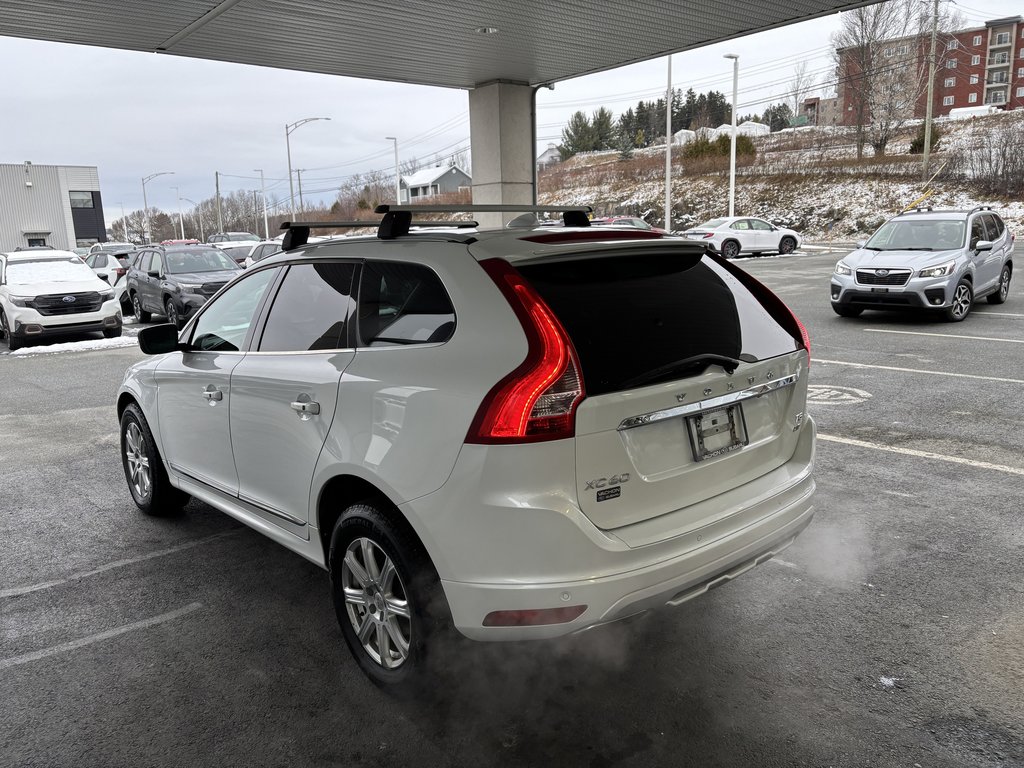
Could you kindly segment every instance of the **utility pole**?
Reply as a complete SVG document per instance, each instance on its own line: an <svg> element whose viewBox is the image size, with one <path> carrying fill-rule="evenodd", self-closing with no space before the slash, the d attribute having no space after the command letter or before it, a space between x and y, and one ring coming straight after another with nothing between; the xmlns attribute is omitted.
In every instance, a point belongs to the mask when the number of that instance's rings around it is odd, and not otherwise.
<svg viewBox="0 0 1024 768"><path fill-rule="evenodd" d="M736 162L738 87L738 54L725 54L724 58L733 60L733 85L731 117L730 172L729 197L729 217L733 217L735 208L735 182Z"/></svg>
<svg viewBox="0 0 1024 768"><path fill-rule="evenodd" d="M142 178L142 186L144 201L144 220L145 226L143 234L143 244L148 244L150 237L150 222L147 195L146 194L146 184L154 178L163 175L173 175L174 172L157 172Z"/></svg>
<svg viewBox="0 0 1024 768"><path fill-rule="evenodd" d="M666 107L666 140L665 163L665 195L664 228L671 233L671 171L672 149L672 58L671 53L667 58L667 76Z"/></svg>
<svg viewBox="0 0 1024 768"><path fill-rule="evenodd" d="M932 128L934 87L936 60L937 27L939 8L939 0L934 0L934 5L932 22L930 52L928 75L925 126L922 166L922 181L926 181L928 177Z"/></svg>
<svg viewBox="0 0 1024 768"><path fill-rule="evenodd" d="M175 190L177 198L179 217L180 236L183 241L185 238L184 231L183 216L181 204L180 188L177 186L170 187Z"/></svg>
<svg viewBox="0 0 1024 768"><path fill-rule="evenodd" d="M223 230L221 200L219 182L219 171L215 171L216 208L217 218L218 232L223 232Z"/></svg>
<svg viewBox="0 0 1024 768"><path fill-rule="evenodd" d="M397 137L385 137L385 140L391 140L394 144L395 180L396 204L401 204L400 170L399 164L398 143Z"/></svg>
<svg viewBox="0 0 1024 768"><path fill-rule="evenodd" d="M124 242L129 243L131 242L129 235L128 228L128 221L125 212L123 202L119 202L118 205L120 206L122 214L122 219L124 234Z"/></svg>
<svg viewBox="0 0 1024 768"><path fill-rule="evenodd" d="M263 206L263 215L265 234L264 239L269 240L269 230L267 204L264 173L263 169L254 169L259 171L261 182L261 194Z"/></svg>
<svg viewBox="0 0 1024 768"><path fill-rule="evenodd" d="M304 207L302 187L302 179L301 175L304 169L296 169L296 173L298 181L298 187L299 207L300 213L304 214Z"/></svg>

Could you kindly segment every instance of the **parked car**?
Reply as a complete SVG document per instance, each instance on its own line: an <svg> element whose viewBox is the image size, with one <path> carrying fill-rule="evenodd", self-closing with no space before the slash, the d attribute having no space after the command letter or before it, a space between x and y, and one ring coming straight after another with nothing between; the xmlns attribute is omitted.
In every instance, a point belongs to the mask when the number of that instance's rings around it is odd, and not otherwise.
<svg viewBox="0 0 1024 768"><path fill-rule="evenodd" d="M267 241L263 241L252 246L244 260L244 267L248 268L270 255L281 251L281 242L276 240L271 240Z"/></svg>
<svg viewBox="0 0 1024 768"><path fill-rule="evenodd" d="M102 332L108 339L122 334L122 317L112 288L102 280L72 251L49 250L37 252L0 253L0 330L12 352L31 340L56 335Z"/></svg>
<svg viewBox="0 0 1024 768"><path fill-rule="evenodd" d="M248 255L257 244L245 242L218 242L211 245L217 248L240 266L244 267Z"/></svg>
<svg viewBox="0 0 1024 768"><path fill-rule="evenodd" d="M731 260L745 253L756 255L767 252L777 252L781 254L788 254L799 248L802 241L801 236L795 230L779 227L763 219L747 217L724 217L710 220L696 227L683 232L684 238L702 242L711 250Z"/></svg>
<svg viewBox="0 0 1024 768"><path fill-rule="evenodd" d="M72 252L79 256L84 260L91 252L91 247L76 247L72 249Z"/></svg>
<svg viewBox="0 0 1024 768"><path fill-rule="evenodd" d="M201 241L197 239L170 239L161 241L160 245L166 246L173 245L201 245Z"/></svg>
<svg viewBox="0 0 1024 768"><path fill-rule="evenodd" d="M128 261L127 257L128 251L114 252L98 251L88 255L85 259L85 263L104 281L111 285L120 277L126 274Z"/></svg>
<svg viewBox="0 0 1024 768"><path fill-rule="evenodd" d="M89 250L89 254L100 252L116 252L133 250L137 247L130 243L118 242L100 242L92 245Z"/></svg>
<svg viewBox="0 0 1024 768"><path fill-rule="evenodd" d="M590 228L535 228L354 237L300 247L257 262L200 309L180 333L168 324L141 330L141 350L154 356L129 368L117 399L125 477L134 502L147 514L172 513L194 495L329 570L341 632L362 669L379 685L401 685L417 678L449 628L478 641L554 638L687 600L750 569L789 545L811 519L815 428L806 408L809 343L802 325L778 298L738 267L684 240L612 229L596 240ZM594 306L629 308L624 312L594 312Z"/></svg>
<svg viewBox="0 0 1024 768"><path fill-rule="evenodd" d="M207 239L207 243L213 244L217 243L236 242L257 242L262 241L260 237L252 233L246 232L226 232L224 233L217 233L210 235Z"/></svg>
<svg viewBox="0 0 1024 768"><path fill-rule="evenodd" d="M629 227L641 230L657 232L663 234L670 234L667 230L660 228L654 227L641 218L637 217L619 216L611 216L609 217L596 218L591 221L592 225L607 225L623 227Z"/></svg>
<svg viewBox="0 0 1024 768"><path fill-rule="evenodd" d="M1002 304L1007 300L1013 269L1013 237L1000 216L987 206L968 210L937 210L922 208L900 214L886 222L865 242L837 263L831 279L830 296L833 310L842 317L856 317L866 309L895 309L922 308L932 310L953 322L963 321L970 312L974 301L984 297L992 304Z"/></svg>
<svg viewBox="0 0 1024 768"><path fill-rule="evenodd" d="M207 246L181 246L164 248L156 245L141 251L136 261L128 269L126 289L138 322L150 322L152 313L165 315L169 323L179 327L240 271L239 267L218 248Z"/></svg>

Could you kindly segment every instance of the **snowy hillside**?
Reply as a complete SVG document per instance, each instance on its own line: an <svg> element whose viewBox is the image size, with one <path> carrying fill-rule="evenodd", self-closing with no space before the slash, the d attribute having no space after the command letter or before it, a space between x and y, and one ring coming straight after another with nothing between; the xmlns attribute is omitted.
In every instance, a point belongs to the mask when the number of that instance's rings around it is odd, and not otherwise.
<svg viewBox="0 0 1024 768"><path fill-rule="evenodd" d="M758 216L790 226L813 238L851 239L869 234L887 218L919 200L929 188L933 191L923 204L943 208L967 208L991 204L1015 231L1024 233L1024 203L1019 196L998 195L984 190L996 188L994 177L1024 164L1024 145L1015 142L1024 132L1024 113L1018 112L955 121L936 120L942 134L929 167L939 175L929 187L920 181L921 157L909 154L910 141L918 130L919 120L907 126L906 132L891 143L885 157L873 157L869 146L858 162L852 129L804 128L756 139L757 159L737 171L736 214ZM664 147L637 150L625 161L616 150L579 155L540 174L539 202L543 204L590 204L598 214L625 213L644 216L652 223L661 225L664 203ZM673 162L673 229L680 230L710 218L728 213L728 161L716 159L698 169L678 155Z"/></svg>

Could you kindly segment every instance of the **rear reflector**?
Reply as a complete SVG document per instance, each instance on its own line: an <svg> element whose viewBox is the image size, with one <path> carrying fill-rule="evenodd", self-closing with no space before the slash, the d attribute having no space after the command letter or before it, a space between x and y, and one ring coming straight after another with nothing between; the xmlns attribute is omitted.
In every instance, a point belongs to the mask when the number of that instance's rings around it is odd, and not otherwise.
<svg viewBox="0 0 1024 768"><path fill-rule="evenodd" d="M559 624L571 622L583 614L587 608L586 604L574 606L545 609L511 610L493 611L484 618L483 626L496 627L530 626Z"/></svg>
<svg viewBox="0 0 1024 768"><path fill-rule="evenodd" d="M503 259L490 259L480 263L500 290L519 319L528 342L527 358L513 371L495 385L482 402L466 437L466 443L490 444L535 442L573 437L575 427L575 411L585 394L577 355L566 332L552 311L518 271Z"/></svg>

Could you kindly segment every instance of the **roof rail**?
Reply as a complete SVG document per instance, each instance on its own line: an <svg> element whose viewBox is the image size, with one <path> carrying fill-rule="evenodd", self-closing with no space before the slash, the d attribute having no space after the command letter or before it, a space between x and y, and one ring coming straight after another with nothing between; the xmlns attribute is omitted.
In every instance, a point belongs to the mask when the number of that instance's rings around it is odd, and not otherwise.
<svg viewBox="0 0 1024 768"><path fill-rule="evenodd" d="M416 213L561 213L564 225L568 227L589 227L590 223L588 216L594 210L589 206L578 206L497 204L439 205L400 205L380 204L375 209L376 213L384 214L386 220L393 215L397 234L406 234L401 231L403 219Z"/></svg>
<svg viewBox="0 0 1024 768"><path fill-rule="evenodd" d="M976 206L969 211L969 215L979 211L994 211L993 207L990 205L980 205Z"/></svg>
<svg viewBox="0 0 1024 768"><path fill-rule="evenodd" d="M391 239L397 235L390 234L393 224L386 218L379 220L356 220L325 222L285 222L280 225L280 229L285 230L285 235L282 241L282 250L287 252L298 248L308 243L311 229L358 228L378 228L377 236L382 239ZM464 220L454 221L412 221L410 215L410 220L406 225L404 234L408 234L408 230L410 226L430 227L473 228L479 224L475 221Z"/></svg>

